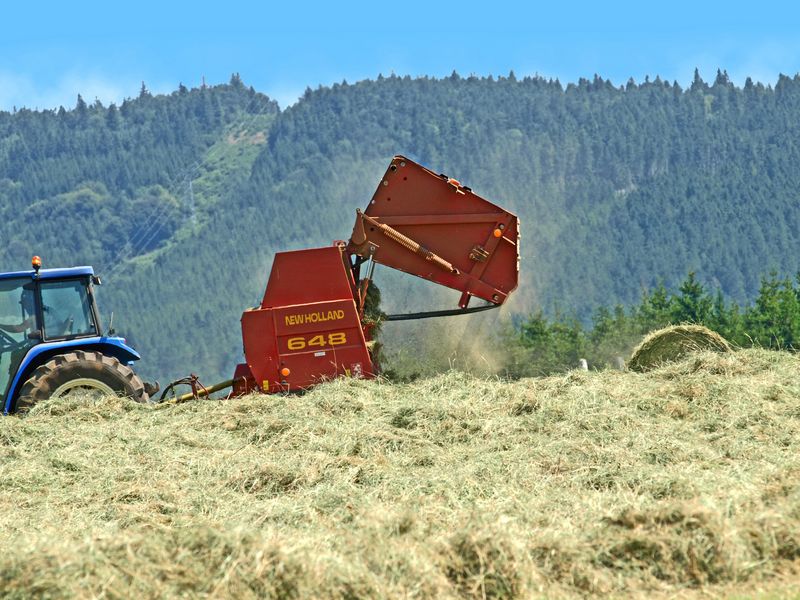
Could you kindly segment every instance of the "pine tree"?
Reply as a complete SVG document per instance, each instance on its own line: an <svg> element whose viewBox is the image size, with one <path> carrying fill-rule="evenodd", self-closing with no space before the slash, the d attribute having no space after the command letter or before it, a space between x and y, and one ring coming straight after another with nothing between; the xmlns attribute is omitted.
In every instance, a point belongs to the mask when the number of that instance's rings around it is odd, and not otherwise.
<svg viewBox="0 0 800 600"><path fill-rule="evenodd" d="M679 288L680 295L675 298L672 318L673 322L678 323L687 322L701 324L707 322L711 313L712 301L706 292L704 287L696 278L695 272L691 271Z"/></svg>
<svg viewBox="0 0 800 600"><path fill-rule="evenodd" d="M108 128L112 130L117 130L119 126L119 112L115 104L111 103L106 113L105 121Z"/></svg>
<svg viewBox="0 0 800 600"><path fill-rule="evenodd" d="M78 94L77 99L75 111L78 119L80 123L85 123L88 116L88 107L86 103L80 94Z"/></svg>
<svg viewBox="0 0 800 600"><path fill-rule="evenodd" d="M702 79L699 72L699 68L695 68L693 79L690 89L692 92L705 91L709 88L707 85Z"/></svg>

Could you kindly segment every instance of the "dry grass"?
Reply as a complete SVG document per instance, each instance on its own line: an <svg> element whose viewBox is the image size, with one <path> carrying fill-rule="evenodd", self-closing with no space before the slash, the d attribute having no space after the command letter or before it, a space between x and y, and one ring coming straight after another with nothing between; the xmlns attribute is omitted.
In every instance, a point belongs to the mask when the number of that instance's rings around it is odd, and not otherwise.
<svg viewBox="0 0 800 600"><path fill-rule="evenodd" d="M634 371L644 372L683 358L692 353L705 351L728 352L732 351L732 347L721 335L702 325L685 324L669 326L649 333L634 350L627 364L628 368Z"/></svg>
<svg viewBox="0 0 800 600"><path fill-rule="evenodd" d="M166 407L147 407L112 398L95 405L83 399L38 406L28 418L0 418L0 596L5 598L52 597L164 598L179 597L483 598L604 595L666 596L703 595L783 597L800 593L796 572L800 564L800 363L793 354L752 350L726 354L702 353L644 374L611 371L507 382L475 379L455 372L406 385L344 380L324 385L303 396L254 396L226 402L206 401Z"/></svg>

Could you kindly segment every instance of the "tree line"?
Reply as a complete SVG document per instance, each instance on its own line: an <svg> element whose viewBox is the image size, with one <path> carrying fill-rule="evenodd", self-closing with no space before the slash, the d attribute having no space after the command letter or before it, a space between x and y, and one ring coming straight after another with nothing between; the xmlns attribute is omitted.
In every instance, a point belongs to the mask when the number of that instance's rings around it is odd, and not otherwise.
<svg viewBox="0 0 800 600"><path fill-rule="evenodd" d="M800 274L793 278L780 277L774 272L762 278L758 294L754 301L743 306L732 300L727 300L720 289L712 290L699 281L695 273L691 271L677 289L669 291L662 283L654 289L643 292L640 302L627 308L620 304L595 309L588 326L574 316L558 312L549 318L539 311L517 320L504 335L503 344L509 349L506 370L513 376L550 374L575 368L583 357L591 368L614 368L629 357L633 348L647 333L670 325L685 324L699 324L711 328L737 347L758 347L777 350L797 351L800 347Z"/></svg>

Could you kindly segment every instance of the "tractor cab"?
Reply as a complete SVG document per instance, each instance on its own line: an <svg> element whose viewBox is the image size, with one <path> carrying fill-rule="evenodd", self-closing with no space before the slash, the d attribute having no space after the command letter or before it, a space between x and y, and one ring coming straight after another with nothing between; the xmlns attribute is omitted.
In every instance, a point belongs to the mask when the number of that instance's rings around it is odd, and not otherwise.
<svg viewBox="0 0 800 600"><path fill-rule="evenodd" d="M36 371L51 361L69 353L69 357L78 356L83 364L83 371L94 370L98 380L108 379L102 371L118 371L117 366L103 365L103 358L126 367L140 357L119 338L102 336L93 287L101 282L89 266L58 269L40 269L41 263L35 256L32 270L0 274L0 399L5 413L15 411L18 396L25 395L25 387ZM36 389L36 402L51 392L66 392L74 387L49 385L48 389ZM117 386L89 386L103 391L116 392ZM91 354L87 364L86 351ZM52 366L48 371L60 370ZM92 378L79 377L87 381Z"/></svg>
<svg viewBox="0 0 800 600"><path fill-rule="evenodd" d="M34 285L30 278L18 277L8 273L8 277L0 274L0 388L4 399L11 377L15 373L20 362L29 348L37 343L34 332L39 330L38 319L34 297L35 291Z"/></svg>

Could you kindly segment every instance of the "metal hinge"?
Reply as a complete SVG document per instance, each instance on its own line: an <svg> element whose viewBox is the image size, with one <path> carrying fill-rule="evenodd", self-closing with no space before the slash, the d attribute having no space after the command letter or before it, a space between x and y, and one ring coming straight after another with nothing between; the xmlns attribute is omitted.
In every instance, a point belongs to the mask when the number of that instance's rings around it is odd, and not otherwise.
<svg viewBox="0 0 800 600"><path fill-rule="evenodd" d="M484 248L479 245L474 246L469 255L469 259L479 262L485 262L490 254Z"/></svg>

